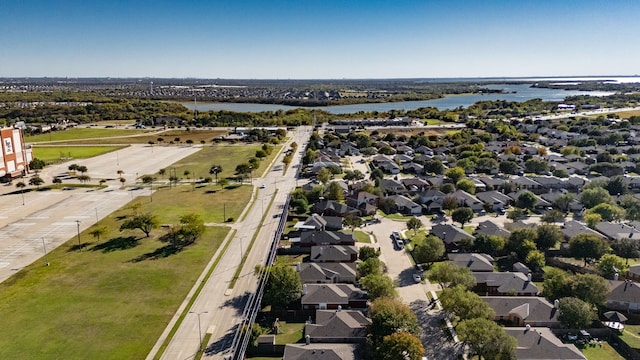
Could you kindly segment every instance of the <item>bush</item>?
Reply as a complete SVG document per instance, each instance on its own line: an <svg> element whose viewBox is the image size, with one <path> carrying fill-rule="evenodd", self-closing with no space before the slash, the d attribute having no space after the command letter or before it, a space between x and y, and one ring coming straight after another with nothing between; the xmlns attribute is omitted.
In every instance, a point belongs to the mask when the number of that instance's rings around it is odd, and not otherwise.
<svg viewBox="0 0 640 360"><path fill-rule="evenodd" d="M226 222L233 222L234 220L234 218L232 217L228 217L230 218L227 218Z"/></svg>

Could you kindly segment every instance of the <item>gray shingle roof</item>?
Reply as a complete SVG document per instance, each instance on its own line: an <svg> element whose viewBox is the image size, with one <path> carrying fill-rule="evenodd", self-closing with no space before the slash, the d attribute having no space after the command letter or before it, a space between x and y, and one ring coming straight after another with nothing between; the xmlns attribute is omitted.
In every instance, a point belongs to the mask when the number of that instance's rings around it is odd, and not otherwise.
<svg viewBox="0 0 640 360"><path fill-rule="evenodd" d="M552 333L550 329L546 328L531 328L529 331L522 327L517 328L504 328L507 334L517 339L516 357L520 360L554 360L558 359L569 360L586 360L586 357L579 351L575 345L571 344L565 344Z"/></svg>

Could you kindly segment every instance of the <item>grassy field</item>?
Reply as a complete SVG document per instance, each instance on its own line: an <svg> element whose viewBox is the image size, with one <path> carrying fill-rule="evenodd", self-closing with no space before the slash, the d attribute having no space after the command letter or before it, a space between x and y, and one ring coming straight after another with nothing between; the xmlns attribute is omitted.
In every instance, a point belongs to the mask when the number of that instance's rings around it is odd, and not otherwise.
<svg viewBox="0 0 640 360"><path fill-rule="evenodd" d="M294 343L301 342L303 338L304 323L288 323L284 321L280 321L280 328L279 332L276 336L276 344L289 344Z"/></svg>
<svg viewBox="0 0 640 360"><path fill-rule="evenodd" d="M210 176L209 171L214 164L222 167L223 171L218 176L219 179L234 176L236 166L247 161L255 155L256 150L260 149L262 145L258 144L239 144L237 145L228 145L206 146L196 153L189 156L173 164L179 177L182 177L185 170L189 170L191 178L197 178ZM273 152L260 163L259 169L254 169L253 172L254 177L260 176L266 169L269 164L281 147L274 147Z"/></svg>
<svg viewBox="0 0 640 360"><path fill-rule="evenodd" d="M140 134L137 136L105 138L96 138L89 140L82 140L83 144L101 145L108 144L147 144L150 142L161 145L176 144L185 144L190 140L193 144L210 143L215 138L228 132L221 130L179 130L147 129L145 133ZM62 144L75 144L78 140Z"/></svg>
<svg viewBox="0 0 640 360"><path fill-rule="evenodd" d="M587 346L580 348L581 351L585 356L588 360L624 360L625 358L618 353L609 343L603 341L603 345L601 348L599 345L591 346Z"/></svg>
<svg viewBox="0 0 640 360"><path fill-rule="evenodd" d="M53 163L59 161L64 161L74 159L82 159L89 158L124 148L121 146L78 146L42 147L37 146L33 147L33 156L48 163Z"/></svg>
<svg viewBox="0 0 640 360"><path fill-rule="evenodd" d="M634 110L630 111L624 111L616 112L616 114L620 116L621 119L627 119L633 116L640 116L640 110Z"/></svg>
<svg viewBox="0 0 640 360"><path fill-rule="evenodd" d="M368 233L366 233L360 230L355 230L354 232L354 236L357 242L366 243L371 243L371 241Z"/></svg>
<svg viewBox="0 0 640 360"><path fill-rule="evenodd" d="M141 134L149 130L137 130L117 129L95 128L72 128L64 131L58 131L32 136L28 136L24 138L25 143L40 142L55 141L74 140L92 138L114 137L117 136Z"/></svg>
<svg viewBox="0 0 640 360"><path fill-rule="evenodd" d="M130 216L132 211L128 205L102 220L99 225L107 227L108 233L99 242L89 235L91 228L81 234L84 250L78 251L76 237L48 254L51 266L47 267L42 259L25 268L0 285L0 316L4 319L0 332L0 359L78 359L82 358L101 359L140 359L145 357L228 232L228 227L209 227L198 242L176 253L168 254L162 252L166 244L157 239L167 231L161 229L153 230L150 238L144 238L140 230L119 232L119 227L125 217ZM175 198L175 193L164 191L154 195L154 202L170 203L162 197ZM161 215L161 222L170 220ZM145 204L141 210L148 211ZM217 202L212 196L211 203Z"/></svg>
<svg viewBox="0 0 640 360"><path fill-rule="evenodd" d="M634 348L640 349L640 325L625 324L625 327L622 336L620 336L621 341L622 340L630 346Z"/></svg>

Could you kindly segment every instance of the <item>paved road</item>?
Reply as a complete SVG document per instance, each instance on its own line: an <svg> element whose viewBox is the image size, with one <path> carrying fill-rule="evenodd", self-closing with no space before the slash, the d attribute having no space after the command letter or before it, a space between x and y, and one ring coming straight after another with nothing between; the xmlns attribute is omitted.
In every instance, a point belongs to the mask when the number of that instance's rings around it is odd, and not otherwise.
<svg viewBox="0 0 640 360"><path fill-rule="evenodd" d="M65 191L29 192L24 194L24 206L21 193L7 194L16 190L15 186L0 186L0 283L24 267L44 256L44 247L50 251L77 235L79 219L79 230L83 231L102 218L121 207L136 196L149 194L149 190L122 190L117 180L108 182L110 188L101 190L88 189L77 189ZM64 173L70 163L74 162L88 167L90 176L95 179L102 178L102 174L115 178L117 169L122 169L126 173L155 173L160 169L198 150L194 147L156 147L152 150L143 146L133 146L118 151L119 162L113 152L90 159L78 160L46 168L40 175L47 183L55 175Z"/></svg>
<svg viewBox="0 0 640 360"><path fill-rule="evenodd" d="M255 293L257 286L257 279L253 274L255 265L264 264L280 218L273 216L281 213L288 193L295 187L296 181L294 177L297 169L292 167L300 162L301 157L300 153L311 134L311 127L299 127L293 137L282 149L287 150L291 141L298 142L298 150L287 173L273 170L266 173L265 177L252 180L255 186L265 185L265 189L259 189L253 199L253 206L248 206L249 212L244 220L233 225L237 231L229 246L198 297L189 310L190 314L186 316L163 354L161 359L192 359L199 347L199 332L212 334L207 346L206 359L222 359L231 355L229 349L249 296ZM254 245L248 255L245 264L233 289L228 288L234 274L256 230L259 232ZM147 358L152 359L173 325L173 320L167 328ZM278 189L272 208L268 206L276 188ZM281 165L283 153L275 159L274 165ZM264 212L267 213L264 224L260 227L260 221ZM174 320L180 315L177 313Z"/></svg>

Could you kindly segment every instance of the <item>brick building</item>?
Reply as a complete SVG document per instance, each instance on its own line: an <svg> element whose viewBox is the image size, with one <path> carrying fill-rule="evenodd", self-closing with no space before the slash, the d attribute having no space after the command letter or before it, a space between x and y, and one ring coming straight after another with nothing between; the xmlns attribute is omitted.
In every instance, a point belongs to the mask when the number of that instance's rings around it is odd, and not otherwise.
<svg viewBox="0 0 640 360"><path fill-rule="evenodd" d="M20 129L8 128L0 128L0 147L1 151L0 162L0 182L8 182L15 178L25 175L28 168L28 164L32 159L31 149L25 149L22 133Z"/></svg>

